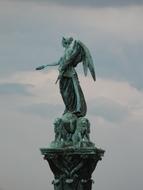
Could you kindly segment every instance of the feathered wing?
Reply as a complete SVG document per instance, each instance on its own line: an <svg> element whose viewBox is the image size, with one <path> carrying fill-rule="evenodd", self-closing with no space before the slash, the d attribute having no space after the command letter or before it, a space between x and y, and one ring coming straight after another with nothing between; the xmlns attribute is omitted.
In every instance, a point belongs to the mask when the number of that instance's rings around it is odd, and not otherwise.
<svg viewBox="0 0 143 190"><path fill-rule="evenodd" d="M88 49L81 41L77 41L78 45L79 44L83 51L82 50L83 54L82 56L84 57L82 59L84 73L86 77L87 75L88 69L89 69L94 81L96 81L95 69L94 66L92 57Z"/></svg>

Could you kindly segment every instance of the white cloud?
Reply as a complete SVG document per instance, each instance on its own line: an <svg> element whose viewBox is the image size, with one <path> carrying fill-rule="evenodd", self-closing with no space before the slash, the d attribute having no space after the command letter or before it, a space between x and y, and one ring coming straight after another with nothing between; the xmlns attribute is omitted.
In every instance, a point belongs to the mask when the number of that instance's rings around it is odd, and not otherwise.
<svg viewBox="0 0 143 190"><path fill-rule="evenodd" d="M1 20L1 25L5 18L7 22L9 19L15 19L11 22L13 22L16 28L18 27L22 27L26 24L29 28L33 27L39 31L43 26L47 30L45 25L47 22L47 27L51 27L56 29L58 25L59 31L63 28L66 32L68 31L66 27L74 26L72 31L69 31L69 33L77 35L79 31L82 37L81 30L82 29L82 33L86 33L83 31L90 31L90 34L96 38L97 34L99 34L117 38L124 41L131 42L135 42L143 39L142 35L143 31L142 19L143 15L143 6L138 6L108 7L100 8L94 7L90 8L86 7L73 7L53 5L47 3L45 4L40 3L24 2L19 3L17 2L3 2L1 5L1 13L3 17ZM15 21L17 21L18 26L15 25ZM26 22L27 23L22 23L19 21ZM17 18L16 16L17 15L21 18ZM3 26L7 28L7 25ZM39 28L37 27L39 24ZM26 28L22 30L24 31Z"/></svg>
<svg viewBox="0 0 143 190"><path fill-rule="evenodd" d="M140 117L141 121L142 120L143 112L143 92L135 88L125 81L116 81L103 78L97 79L96 83L90 78L92 77L85 77L82 75L80 75L79 78L81 86L85 95L85 99L87 100L87 104L88 106L88 102L94 102L94 100L102 100L102 99L110 102L114 102L114 103L113 107L119 105L119 107L126 108L130 113L130 119L136 117ZM33 95L34 96L26 97L27 102L30 103L35 103L35 104L44 102L47 103L55 105L58 104L63 104L62 97L61 99L58 83L56 86L55 83L56 79L58 75L58 72L54 70L50 70L50 71L41 72L37 71L31 72L20 72L11 76L12 77L0 79L0 83L10 82L8 81L10 81L14 83L25 84L29 84L33 87L28 89Z"/></svg>
<svg viewBox="0 0 143 190"><path fill-rule="evenodd" d="M142 36L143 30L142 20L143 14L143 6L139 6L135 7L136 6L131 6L131 7L111 8L94 9L86 10L88 9L82 10L77 10L76 15L77 23L79 20L80 25L86 25L86 26L94 31L107 33L105 34L108 35L112 35L120 40L129 41L143 40ZM78 12L78 11L79 11L79 15ZM82 15L82 20L81 18Z"/></svg>
<svg viewBox="0 0 143 190"><path fill-rule="evenodd" d="M58 85L53 84L59 74L54 70L39 72L35 71L31 72L18 72L17 70L27 63L27 70L30 64L34 65L47 63L47 57L49 62L58 55L59 50L57 49L60 41L59 36L65 33L70 33L78 35L82 40L94 49L102 44L100 60L102 56L108 59L108 51L105 50L107 57L102 54L103 50L107 48L119 57L124 60L124 64L126 64L126 57L123 57L124 50L123 47L125 43L134 45L135 42L139 48L138 44L142 43L143 37L143 27L142 23L143 11L143 6L134 7L106 8L103 9L91 8L92 9L63 7L29 3L30 2L20 3L5 3L4 0L0 7L0 16L1 33L0 38L2 41L0 48L6 50L1 52L2 57L8 58L1 61L2 68L14 70L13 74L6 76L0 77L0 83L13 83L21 85L33 85L28 87L28 92L34 96L25 96L20 93L16 96L10 94L0 95L0 102L1 138L0 148L1 152L0 173L1 184L4 189L20 190L31 189L50 189L50 181L47 181L47 175L52 178L50 170L46 163L43 161L38 148L41 146L48 146L48 144L54 137L52 125L53 118L43 117L38 117L37 114L25 114L18 109L31 105L49 105L63 104L59 91ZM135 88L128 81L119 81L98 77L95 83L88 77L78 76L87 101L88 111L88 117L91 123L91 136L93 141L106 150L105 157L96 170L96 189L128 189L132 190L136 188L141 190L142 184L142 163L143 155L141 150L143 141L142 136L143 130L142 126L143 122L143 92ZM94 116L90 114L90 101L99 100L108 100L115 103L118 112L118 106L127 110L123 119L117 122L105 119L102 113ZM107 63L103 65L104 69L115 71L115 76L118 71L121 75L121 70L112 70L112 66ZM137 53L136 57L130 56L137 60L134 65L141 61ZM47 43L49 47L51 57L49 58L47 54ZM143 70L135 65L137 73ZM132 72L135 67L130 68L126 65ZM52 110L50 106L46 110ZM136 74L134 80L139 76ZM106 43L111 41L111 44ZM48 37L48 41L45 41Z"/></svg>
<svg viewBox="0 0 143 190"><path fill-rule="evenodd" d="M46 180L47 176L51 176L52 179L50 170L46 163L43 161L38 148L43 146L47 147L49 143L54 137L52 123L55 118L42 117L38 117L37 114L25 114L14 107L17 106L23 107L27 105L35 104L42 102L48 102L54 105L57 104L63 104L59 93L58 86L54 84L54 82L57 76L57 72L53 70L49 72L20 72L7 78L1 78L0 83L7 82L12 82L22 84L29 84L35 87L31 89L32 97L12 98L6 96L1 98L3 109L0 110L1 124L2 122L1 129L1 170L0 174L2 181L2 186L4 187L18 190L20 188L23 190L30 187L38 190L39 186L38 184L42 184L42 189L49 188L50 190L50 180ZM87 77L79 76L80 82L87 101L87 107L89 101L103 97L126 107L127 105L130 114L125 115L125 119L120 122L111 122L101 115L90 116L90 107L88 112L91 125L91 140L99 147L104 148L106 152L102 162L98 164L96 171L96 178L93 176L96 180L96 187L102 187L102 189L108 188L109 189L113 189L118 182L118 187L133 190L132 185L141 183L142 167L141 169L142 157L141 149L142 141L143 105L143 93L134 88L126 82L122 82L105 79L97 79L96 83L93 82L91 78ZM136 164L134 165L136 155L140 155ZM136 178L133 174L137 169ZM36 179L36 183L33 185L32 181ZM127 183L130 179L133 183ZM105 183L101 183L103 179ZM114 179L112 184L112 179Z"/></svg>

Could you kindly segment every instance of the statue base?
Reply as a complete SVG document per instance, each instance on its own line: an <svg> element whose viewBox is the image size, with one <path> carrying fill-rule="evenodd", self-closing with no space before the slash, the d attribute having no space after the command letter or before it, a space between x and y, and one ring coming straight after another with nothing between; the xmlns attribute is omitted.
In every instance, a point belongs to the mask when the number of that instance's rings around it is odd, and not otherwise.
<svg viewBox="0 0 143 190"><path fill-rule="evenodd" d="M45 160L47 160L55 178L52 183L54 186L54 190L91 190L93 181L91 178L93 172L99 160L101 160L103 155L105 151L101 149L94 147L86 148L41 148L40 150Z"/></svg>

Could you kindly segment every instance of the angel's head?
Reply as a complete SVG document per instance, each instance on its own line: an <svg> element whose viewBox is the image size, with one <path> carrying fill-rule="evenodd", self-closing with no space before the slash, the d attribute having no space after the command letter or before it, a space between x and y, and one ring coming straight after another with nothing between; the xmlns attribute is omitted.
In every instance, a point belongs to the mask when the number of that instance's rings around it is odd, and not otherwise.
<svg viewBox="0 0 143 190"><path fill-rule="evenodd" d="M68 46L72 43L73 39L72 37L67 38L63 37L62 40L62 46L65 48L70 47Z"/></svg>

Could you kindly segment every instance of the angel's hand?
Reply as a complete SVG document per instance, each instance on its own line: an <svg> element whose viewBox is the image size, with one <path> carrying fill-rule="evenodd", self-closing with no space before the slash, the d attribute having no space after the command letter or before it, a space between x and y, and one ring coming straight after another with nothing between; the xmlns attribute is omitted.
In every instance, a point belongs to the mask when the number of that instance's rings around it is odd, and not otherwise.
<svg viewBox="0 0 143 190"><path fill-rule="evenodd" d="M45 68L45 66L43 65L38 67L37 66L36 70L41 70Z"/></svg>

